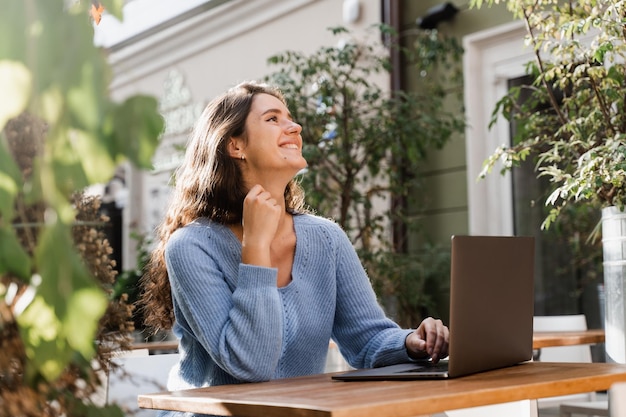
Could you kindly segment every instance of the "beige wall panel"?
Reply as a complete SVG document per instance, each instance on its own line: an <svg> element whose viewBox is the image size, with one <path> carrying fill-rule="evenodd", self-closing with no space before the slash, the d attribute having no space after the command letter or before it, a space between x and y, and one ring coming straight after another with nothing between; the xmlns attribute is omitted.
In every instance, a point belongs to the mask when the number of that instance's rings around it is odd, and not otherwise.
<svg viewBox="0 0 626 417"><path fill-rule="evenodd" d="M426 161L421 166L420 171L427 173L436 171L461 168L465 169L466 164L465 155L465 138L459 134L451 139L442 149L431 151Z"/></svg>
<svg viewBox="0 0 626 417"><path fill-rule="evenodd" d="M425 234L431 241L439 243L446 246L450 246L450 237L455 234L458 235L468 234L467 223L467 211L459 209L459 211L443 212L423 217L420 222L420 227L424 230Z"/></svg>
<svg viewBox="0 0 626 417"><path fill-rule="evenodd" d="M425 212L431 212L441 210L467 210L467 198L466 175L464 170L442 172L429 178L425 186L424 191L426 202Z"/></svg>
<svg viewBox="0 0 626 417"><path fill-rule="evenodd" d="M427 237L447 246L451 234L467 233L469 228L467 190L467 169L465 139L460 133L452 139L443 149L432 151L420 170L427 175L425 188L427 196L426 212L430 213L420 222ZM451 1L460 11L451 21L441 23L437 28L444 34L457 37L462 43L462 36L511 21L512 17L503 4L489 8L485 7L479 10L467 8L467 1ZM437 0L424 0L417 2L403 2L403 30L409 30L416 27L416 19L424 15L429 9L442 3ZM407 89L419 89L415 72L408 66L405 70ZM465 103L465 107L472 106L472 103ZM452 105L455 109L459 105Z"/></svg>

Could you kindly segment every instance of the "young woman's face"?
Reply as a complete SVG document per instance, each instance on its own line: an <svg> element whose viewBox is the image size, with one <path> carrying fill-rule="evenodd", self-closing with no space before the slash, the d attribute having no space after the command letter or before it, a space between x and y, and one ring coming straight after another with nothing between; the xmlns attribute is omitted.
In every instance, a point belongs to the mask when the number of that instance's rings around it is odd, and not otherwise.
<svg viewBox="0 0 626 417"><path fill-rule="evenodd" d="M275 175L282 171L291 178L299 171L308 165L302 155L302 140L301 135L302 127L293 121L287 107L277 98L268 94L259 94L253 97L250 112L246 120L247 144L240 150L245 157L245 165L244 172L258 178L263 178L266 174Z"/></svg>

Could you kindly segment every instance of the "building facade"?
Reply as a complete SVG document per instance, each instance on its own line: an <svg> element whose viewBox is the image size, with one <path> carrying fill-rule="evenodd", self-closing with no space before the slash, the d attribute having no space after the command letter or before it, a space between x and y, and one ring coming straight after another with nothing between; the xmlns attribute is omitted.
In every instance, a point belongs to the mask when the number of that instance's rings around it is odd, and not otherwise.
<svg viewBox="0 0 626 417"><path fill-rule="evenodd" d="M524 46L524 29L502 5L477 10L469 8L466 1L457 0L445 3L431 0L178 0L131 0L126 3L123 23L106 15L96 30L95 42L108 50L114 73L111 87L112 97L122 99L132 94L145 93L158 97L166 127L154 159L154 171L147 173L126 167L128 195L124 218L123 268L133 268L135 260L134 245L129 236L131 230L146 233L153 231L161 218L168 196L172 172L180 160L187 134L204 106L211 98L241 81L261 78L271 71L266 58L289 49L306 53L337 41L328 28L342 25L357 33L381 22L391 24L400 32L417 29L419 20L441 7L453 7L457 11L435 25L440 32L457 38L464 45L463 83L449 88L462 90L467 124L465 134L456 136L442 149L432 153L422 168L429 203L418 212L423 230L432 241L447 245L452 234L514 235L530 233L540 237L542 232L535 228L529 232L517 226L516 215L520 216L514 197L524 185L515 185L510 176L492 174L481 180L477 179L484 161L498 145L510 140L510 125L503 119L489 129L491 113L512 82L525 75L525 64L532 59L531 51ZM537 271L537 314L561 314L588 311L592 322L599 322L595 290L591 289L592 301L581 302L581 296L567 295L579 290L575 278L560 282L557 290L550 289L554 284L540 266ZM411 89L418 88L412 68L407 65L376 81L387 88ZM538 251L550 256L539 238ZM400 37L410 43L410 37Z"/></svg>

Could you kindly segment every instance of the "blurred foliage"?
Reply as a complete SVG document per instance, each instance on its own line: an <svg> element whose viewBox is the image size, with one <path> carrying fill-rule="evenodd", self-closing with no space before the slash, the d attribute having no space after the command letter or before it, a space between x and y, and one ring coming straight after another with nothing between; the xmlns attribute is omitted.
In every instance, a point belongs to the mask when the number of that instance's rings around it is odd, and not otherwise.
<svg viewBox="0 0 626 417"><path fill-rule="evenodd" d="M492 123L502 116L518 124L518 132L513 145L500 147L486 160L483 177L501 160L503 172L531 158L536 165L537 176L550 179L551 192L546 201L551 208L542 225L547 229L567 204L573 202L588 202L599 207L616 206L623 209L626 197L626 67L623 63L626 56L626 33L624 26L626 3L608 0L550 1L518 0L472 0L472 5L505 3L514 16L524 21L527 29L526 44L534 51L535 59L526 66L532 82L512 89L499 101L493 115ZM528 96L525 100L519 101L522 95Z"/></svg>
<svg viewBox="0 0 626 417"><path fill-rule="evenodd" d="M576 284L574 292L566 295L579 301L586 287L592 284L596 285L603 281L602 268L603 255L602 250L602 242L600 236L601 211L592 204L571 203L561 209L560 213L546 233L546 245L565 248L568 257L552 269L556 286L565 277L574 276Z"/></svg>
<svg viewBox="0 0 626 417"><path fill-rule="evenodd" d="M338 39L336 46L324 46L310 54L293 51L287 51L270 58L269 63L280 68L265 78L282 89L294 119L302 125L303 152L309 166L300 176L310 206L320 214L335 219L349 235L381 296L392 294L401 297L400 303L430 307L432 303L423 291L429 280L448 280L447 267L439 271L439 276L416 272L425 270L434 261L421 255L409 255L394 247L391 229L392 224L411 222L404 206L392 204L392 199L405 198L417 189L421 180L420 163L424 162L430 151L443 147L453 134L462 132L465 126L462 109L451 109L444 104L450 93L446 86L460 84L461 75L460 58L463 51L455 39L446 37L436 31L419 31L409 47L399 47L397 33L383 25L375 27L365 38L358 39L343 27L330 29ZM392 66L391 53L398 53L420 79L420 88L414 92L390 90L379 81L388 80ZM426 247L421 250L429 254L431 249ZM414 297L414 301L405 301L405 297Z"/></svg>
<svg viewBox="0 0 626 417"><path fill-rule="evenodd" d="M134 268L122 271L117 278L113 290L113 299L122 299L127 298L127 302L132 305L136 305L139 299L140 289L140 280L150 259L152 241L147 235L138 233L131 233L131 238L135 240L136 244L136 264ZM133 309L133 319L135 330L140 331L144 329L143 311L139 308Z"/></svg>
<svg viewBox="0 0 626 417"><path fill-rule="evenodd" d="M124 298L112 299L111 294L115 273L109 257L111 250L100 228L104 220L98 213L99 201L80 193L88 185L106 182L113 174L115 166L127 159L140 168L149 168L163 123L154 98L137 95L117 104L108 97L110 73L104 52L93 46L93 27L89 17L90 1L38 0L0 0L0 151L0 341L3 358L0 362L0 416L55 416L122 415L116 407L100 408L89 400L101 382L97 369L106 370L112 350L127 348L132 325L129 321L131 310ZM121 15L122 0L102 0L103 6L117 17Z"/></svg>
<svg viewBox="0 0 626 417"><path fill-rule="evenodd" d="M395 310L396 322L406 328L414 327L426 317L431 316L448 320L450 257L449 248L445 248L435 245L426 243L420 249L419 253L405 253L383 252L377 254L376 263L377 270L381 272L374 284L374 288L384 301L390 294L393 298L393 303L389 306Z"/></svg>

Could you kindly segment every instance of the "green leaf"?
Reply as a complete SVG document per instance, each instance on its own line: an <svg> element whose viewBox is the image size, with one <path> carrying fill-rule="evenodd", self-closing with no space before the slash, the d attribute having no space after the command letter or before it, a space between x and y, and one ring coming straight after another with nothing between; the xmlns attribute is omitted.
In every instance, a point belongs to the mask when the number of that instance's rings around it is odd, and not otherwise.
<svg viewBox="0 0 626 417"><path fill-rule="evenodd" d="M94 353L93 343L98 321L106 309L107 297L88 272L81 258L74 249L69 227L57 221L56 223L47 226L41 235L39 244L36 251L36 262L43 280L37 290L47 304L51 306L57 318L62 325L60 336L63 340L62 348L78 351L84 358L88 359L92 357Z"/></svg>
<svg viewBox="0 0 626 417"><path fill-rule="evenodd" d="M27 379L32 383L41 374L48 381L53 381L58 377L69 362L72 354L64 340L60 338L61 332L61 324L52 307L41 295L36 295L24 312L17 317L21 336L25 346L25 351L28 358L26 373ZM31 287L30 291L35 291Z"/></svg>
<svg viewBox="0 0 626 417"><path fill-rule="evenodd" d="M6 144L4 136L0 134L0 216L8 221L12 220L14 216L14 202L19 190L19 184L21 180L21 173L16 163L14 162L13 157Z"/></svg>
<svg viewBox="0 0 626 417"><path fill-rule="evenodd" d="M125 1L123 0L99 0L104 7L107 13L109 13L114 16L119 20L122 20L122 16L123 16L122 12Z"/></svg>
<svg viewBox="0 0 626 417"><path fill-rule="evenodd" d="M90 358L95 354L94 345L94 338L97 331L98 322L106 310L109 301L101 289L94 286L74 291L67 303L67 313L63 321L63 330L70 346L82 354L83 358Z"/></svg>
<svg viewBox="0 0 626 417"><path fill-rule="evenodd" d="M37 113L46 121L51 124L55 125L64 114L65 98L61 90L58 85L55 85L40 94L37 101L36 108Z"/></svg>
<svg viewBox="0 0 626 417"><path fill-rule="evenodd" d="M81 189L89 185L89 180L83 168L83 156L77 151L87 149L88 145L80 142L86 140L79 134L82 132L72 129L64 131L57 130L50 132L47 138L48 144L52 149L52 160L47 163L48 167L52 169L52 172L46 172L43 166L40 174L44 195L48 195L47 200L50 201L53 192L52 187L56 187L62 195L68 196L76 190ZM52 174L54 181L48 176ZM46 182L51 185L46 187Z"/></svg>
<svg viewBox="0 0 626 417"><path fill-rule="evenodd" d="M31 259L22 247L10 223L5 225L0 225L0 275L9 272L13 274L27 282L30 280L31 268Z"/></svg>
<svg viewBox="0 0 626 417"><path fill-rule="evenodd" d="M112 146L113 155L119 154L125 155L136 165L141 168L152 169L152 157L159 141L159 136L163 130L164 122L158 111L158 101L152 97L137 95L116 106L112 114L111 126L113 126L110 146Z"/></svg>
<svg viewBox="0 0 626 417"><path fill-rule="evenodd" d="M104 141L87 131L75 130L73 134L75 140L72 143L74 150L80 157L80 163L87 179L88 183L105 183L110 179L115 169L116 165L105 146Z"/></svg>
<svg viewBox="0 0 626 417"><path fill-rule="evenodd" d="M26 49L26 38L25 33L26 31L24 19L26 2L22 1L2 1L1 5L2 9L2 13L0 13L0 60L8 59L13 60L23 60Z"/></svg>
<svg viewBox="0 0 626 417"><path fill-rule="evenodd" d="M596 62L600 63L600 64L604 62L604 58L607 53L613 50L613 44L610 42L605 42L600 45L597 48L594 54L594 58Z"/></svg>
<svg viewBox="0 0 626 417"><path fill-rule="evenodd" d="M23 112L28 103L31 92L32 81L31 74L27 67L20 62L4 60L0 62L0 90L2 93L2 98L0 101L0 130L4 129L4 127L7 121Z"/></svg>
<svg viewBox="0 0 626 417"><path fill-rule="evenodd" d="M57 221L46 226L41 234L35 254L36 264L42 279L38 292L52 305L58 317L65 317L68 307L67 302L77 290L95 286L78 253L74 249L69 226L65 225L59 221Z"/></svg>
<svg viewBox="0 0 626 417"><path fill-rule="evenodd" d="M31 382L39 373L49 381L56 380L77 351L88 360L94 355L94 339L99 321L106 308L108 299L86 270L78 254L72 250L72 241L68 227L57 221L45 228L35 254L41 277L34 300L18 318L26 351L29 358L27 375Z"/></svg>
<svg viewBox="0 0 626 417"><path fill-rule="evenodd" d="M102 74L95 68L97 63L91 62L85 62L82 66L80 84L73 87L67 92L67 105L69 110L72 115L76 125L91 131L96 131L99 125L101 118L102 96L99 90Z"/></svg>

